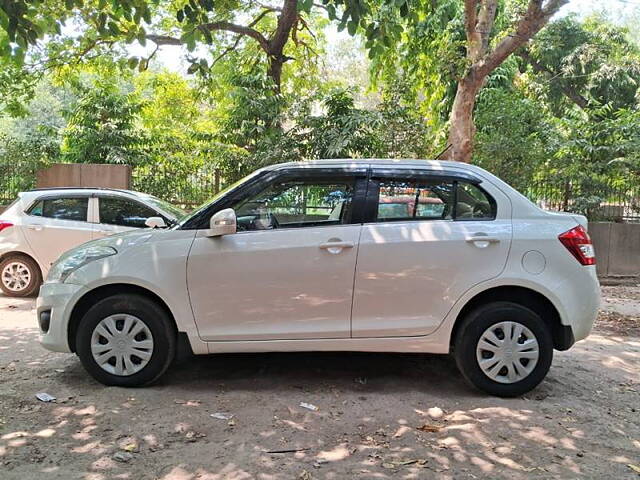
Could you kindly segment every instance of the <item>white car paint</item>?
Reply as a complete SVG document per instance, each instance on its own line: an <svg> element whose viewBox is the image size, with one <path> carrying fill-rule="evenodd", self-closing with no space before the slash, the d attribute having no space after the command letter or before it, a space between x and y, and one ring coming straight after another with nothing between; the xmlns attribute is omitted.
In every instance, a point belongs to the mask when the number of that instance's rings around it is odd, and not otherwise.
<svg viewBox="0 0 640 480"><path fill-rule="evenodd" d="M477 295L499 286L521 286L545 296L556 308L561 324L570 328L576 341L585 338L593 325L599 303L599 287L594 265L581 265L557 239L560 234L587 222L583 216L546 213L493 175L475 166L451 162L372 160L353 161L349 160L276 165L262 169L261 174L277 175L285 171L311 171L354 167L424 170L427 174L447 170L480 178L482 187L497 201L497 217L490 221L462 221L442 220L372 223L249 231L211 238L208 228L189 230L178 228L119 235L102 240L102 244L114 247L119 253L87 264L70 274L62 284L54 280L43 284L37 306L38 314L51 310L51 326L41 337L43 346L51 350L70 353L69 331L73 308L84 295L107 285L134 285L153 293L167 305L179 332L184 332L195 354L230 352L345 350L448 353L452 332L464 306ZM327 242L338 242L340 247L332 251ZM224 194L215 202L224 202Z"/></svg>
<svg viewBox="0 0 640 480"><path fill-rule="evenodd" d="M8 222L13 226L0 230L0 260L8 255L19 253L26 255L36 261L45 279L51 265L63 253L83 243L117 233L137 230L131 227L101 223L99 211L99 202L101 198L113 198L133 201L153 210L157 215L172 221L178 220L173 212L161 208L154 197L146 194L125 190L82 188L69 188L57 189L52 188L32 190L20 193L14 203L0 215L0 222ZM84 221L57 219L31 215L28 211L42 199L63 198L88 198L87 216Z"/></svg>

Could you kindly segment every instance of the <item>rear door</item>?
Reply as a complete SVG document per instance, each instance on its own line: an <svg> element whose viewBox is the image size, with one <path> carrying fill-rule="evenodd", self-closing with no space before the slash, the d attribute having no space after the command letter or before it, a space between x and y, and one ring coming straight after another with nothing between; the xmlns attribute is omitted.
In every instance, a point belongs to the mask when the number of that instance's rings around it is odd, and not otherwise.
<svg viewBox="0 0 640 480"><path fill-rule="evenodd" d="M429 334L434 331L460 296L474 285L497 276L503 271L506 262L512 235L510 203L505 195L494 186L467 175L457 176L456 172L441 172L373 169L367 195L367 217L361 235L356 272L352 321L352 337L416 336Z"/></svg>
<svg viewBox="0 0 640 480"><path fill-rule="evenodd" d="M136 200L121 196L111 195L101 195L97 198L98 202L98 212L97 221L95 228L94 238L102 238L107 236L140 228L146 228L145 221L150 217L164 217L154 209Z"/></svg>
<svg viewBox="0 0 640 480"><path fill-rule="evenodd" d="M92 226L88 221L90 195L50 195L41 197L30 206L26 213L24 231L28 242L42 264L48 267L63 253L72 248L92 239Z"/></svg>

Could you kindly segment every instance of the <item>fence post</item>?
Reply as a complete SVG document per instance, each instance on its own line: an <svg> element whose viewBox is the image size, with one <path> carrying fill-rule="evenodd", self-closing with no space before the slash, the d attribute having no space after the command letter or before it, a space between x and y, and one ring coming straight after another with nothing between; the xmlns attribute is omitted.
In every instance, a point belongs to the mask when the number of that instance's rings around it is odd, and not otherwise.
<svg viewBox="0 0 640 480"><path fill-rule="evenodd" d="M215 169L214 172L214 193L217 194L220 192L220 169Z"/></svg>

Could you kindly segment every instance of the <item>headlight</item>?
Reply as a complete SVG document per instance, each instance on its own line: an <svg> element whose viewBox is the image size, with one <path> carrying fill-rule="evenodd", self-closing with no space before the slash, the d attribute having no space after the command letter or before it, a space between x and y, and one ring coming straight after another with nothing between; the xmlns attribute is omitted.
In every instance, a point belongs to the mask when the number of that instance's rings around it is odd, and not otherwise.
<svg viewBox="0 0 640 480"><path fill-rule="evenodd" d="M49 283L64 283L68 276L75 271L85 265L93 261L97 260L117 254L117 250L111 247L105 246L86 246L71 250L63 255L54 264L50 270L46 282Z"/></svg>

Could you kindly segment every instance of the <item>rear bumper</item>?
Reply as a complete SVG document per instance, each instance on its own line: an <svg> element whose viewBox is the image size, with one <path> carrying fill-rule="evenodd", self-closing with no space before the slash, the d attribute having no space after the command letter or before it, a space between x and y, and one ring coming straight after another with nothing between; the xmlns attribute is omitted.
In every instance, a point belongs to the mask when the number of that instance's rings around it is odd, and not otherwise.
<svg viewBox="0 0 640 480"><path fill-rule="evenodd" d="M581 267L588 270L587 275L583 276L577 286L577 291L573 291L573 297L570 301L566 300L564 304L568 306L566 320L564 324L570 326L575 341L582 340L588 336L597 317L600 305L601 297L601 288L596 273L596 267L595 266Z"/></svg>
<svg viewBox="0 0 640 480"><path fill-rule="evenodd" d="M41 287L39 296L37 300L37 318L41 327L40 338L40 342L42 346L51 351L60 352L71 353L71 349L68 342L68 328L71 311L76 299L80 296L83 287L78 285L58 283L49 284L45 283ZM44 321L48 316L48 330L43 331Z"/></svg>

